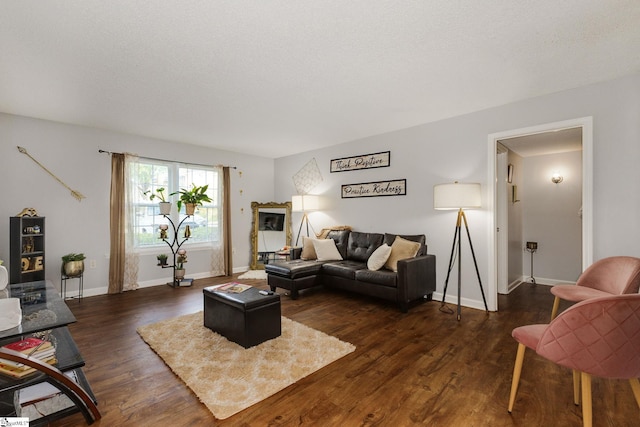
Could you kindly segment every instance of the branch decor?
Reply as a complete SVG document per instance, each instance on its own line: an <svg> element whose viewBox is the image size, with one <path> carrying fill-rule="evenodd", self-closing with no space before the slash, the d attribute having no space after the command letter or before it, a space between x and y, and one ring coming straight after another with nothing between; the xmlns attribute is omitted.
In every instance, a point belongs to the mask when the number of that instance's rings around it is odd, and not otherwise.
<svg viewBox="0 0 640 427"><path fill-rule="evenodd" d="M79 192L71 188L59 178L50 171L43 165L37 160L29 154L25 148L18 146L17 147L19 151L27 156L37 164L50 175L71 192L71 195L79 201L86 197Z"/></svg>

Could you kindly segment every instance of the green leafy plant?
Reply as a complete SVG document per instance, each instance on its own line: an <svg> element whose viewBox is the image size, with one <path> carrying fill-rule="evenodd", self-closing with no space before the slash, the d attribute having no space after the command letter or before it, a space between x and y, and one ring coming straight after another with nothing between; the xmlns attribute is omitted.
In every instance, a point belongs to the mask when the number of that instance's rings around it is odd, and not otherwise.
<svg viewBox="0 0 640 427"><path fill-rule="evenodd" d="M83 253L69 253L69 254L62 256L62 260L65 264L72 261L81 261L87 258L86 257Z"/></svg>
<svg viewBox="0 0 640 427"><path fill-rule="evenodd" d="M170 194L170 195L179 194L180 197L177 203L178 210L180 210L183 204L193 204L197 206L201 205L205 202L212 202L211 198L206 194L207 188L208 190L208 185L201 186L197 186L193 184L191 190L184 189Z"/></svg>
<svg viewBox="0 0 640 427"><path fill-rule="evenodd" d="M166 188L162 187L155 190L156 195L152 190L148 190L142 193L144 194L144 195L149 197L149 200L154 200L155 197L159 198L161 202L167 202L164 192ZM174 192L170 195L175 194Z"/></svg>
<svg viewBox="0 0 640 427"><path fill-rule="evenodd" d="M187 258L186 253L184 254L179 254L176 261L176 269L180 270L184 269L184 263L188 262L187 261Z"/></svg>

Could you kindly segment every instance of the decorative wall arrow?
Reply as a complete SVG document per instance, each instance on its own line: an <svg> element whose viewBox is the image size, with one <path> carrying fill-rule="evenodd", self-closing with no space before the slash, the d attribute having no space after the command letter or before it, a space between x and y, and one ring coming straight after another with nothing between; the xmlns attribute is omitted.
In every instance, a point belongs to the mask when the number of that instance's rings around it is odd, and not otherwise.
<svg viewBox="0 0 640 427"><path fill-rule="evenodd" d="M18 146L17 147L19 151L27 156L37 164L43 169L71 192L71 195L79 201L86 197L80 193L81 192L76 191L71 188L59 178L50 171L43 165L28 153L26 149L22 147Z"/></svg>

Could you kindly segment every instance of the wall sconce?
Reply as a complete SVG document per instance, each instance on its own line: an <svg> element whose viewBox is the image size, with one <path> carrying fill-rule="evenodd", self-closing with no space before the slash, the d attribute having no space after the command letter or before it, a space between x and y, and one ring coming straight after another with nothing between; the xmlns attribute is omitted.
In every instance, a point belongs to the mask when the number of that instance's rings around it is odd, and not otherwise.
<svg viewBox="0 0 640 427"><path fill-rule="evenodd" d="M555 171L557 172L553 172L553 174L551 178L551 181L556 184L558 184L562 182L563 181L563 177L561 176L559 172Z"/></svg>

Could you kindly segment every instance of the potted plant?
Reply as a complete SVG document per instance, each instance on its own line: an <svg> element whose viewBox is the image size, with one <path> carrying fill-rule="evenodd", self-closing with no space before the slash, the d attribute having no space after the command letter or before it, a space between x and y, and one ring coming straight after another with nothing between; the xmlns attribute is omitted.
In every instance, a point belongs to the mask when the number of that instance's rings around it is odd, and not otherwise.
<svg viewBox="0 0 640 427"><path fill-rule="evenodd" d="M71 277L79 276L83 273L84 269L84 263L85 255L82 253L69 253L69 254L62 256L63 265L63 269L66 276Z"/></svg>
<svg viewBox="0 0 640 427"><path fill-rule="evenodd" d="M186 271L183 264L187 262L187 259L186 250L182 249L181 248L178 252L178 256L176 260L175 273L175 278L181 281L184 277Z"/></svg>
<svg viewBox="0 0 640 427"><path fill-rule="evenodd" d="M158 265L162 266L166 266L167 264L167 260L168 256L165 254L159 254L158 256L157 254Z"/></svg>
<svg viewBox="0 0 640 427"><path fill-rule="evenodd" d="M160 210L160 214L165 215L169 215L171 211L171 202L167 201L164 192L166 188L162 187L155 190L155 193L150 190L145 191L143 194L149 197L149 200L154 200L156 197L160 199L159 206Z"/></svg>
<svg viewBox="0 0 640 427"><path fill-rule="evenodd" d="M208 185L201 186L197 186L193 184L191 190L183 189L177 192L171 193L171 195L179 193L180 197L177 203L178 209L179 211L184 203L185 205L185 211L187 215L193 215L196 206L202 205L205 202L211 202L210 197L206 193Z"/></svg>

